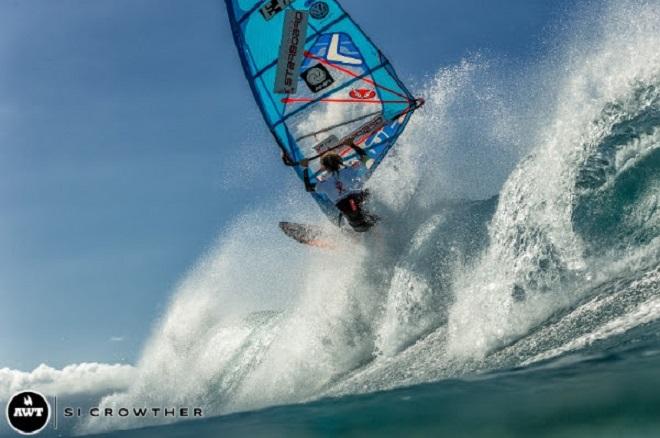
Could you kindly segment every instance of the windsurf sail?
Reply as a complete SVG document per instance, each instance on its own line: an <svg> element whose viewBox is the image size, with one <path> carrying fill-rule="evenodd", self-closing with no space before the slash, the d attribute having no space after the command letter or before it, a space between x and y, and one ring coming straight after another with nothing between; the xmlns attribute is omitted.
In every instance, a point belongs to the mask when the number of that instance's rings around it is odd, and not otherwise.
<svg viewBox="0 0 660 438"><path fill-rule="evenodd" d="M414 98L397 76L389 61L335 0L226 0L231 27L243 68L257 103L269 128L281 149L286 162L294 168L299 177L303 179L301 160L308 160L311 182L316 183L322 172L318 158L327 151L334 150L343 156L346 162L358 158L354 149L347 144L353 142L365 151L369 157L367 179L383 160L405 128L412 114L424 101ZM340 212L324 195L312 193L316 200L331 220L340 219Z"/></svg>

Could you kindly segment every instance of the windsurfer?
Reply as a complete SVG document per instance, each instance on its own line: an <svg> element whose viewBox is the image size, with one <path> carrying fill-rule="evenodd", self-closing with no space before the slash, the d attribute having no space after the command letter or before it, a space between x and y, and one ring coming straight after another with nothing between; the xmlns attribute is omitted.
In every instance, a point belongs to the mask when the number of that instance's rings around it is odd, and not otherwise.
<svg viewBox="0 0 660 438"><path fill-rule="evenodd" d="M369 197L369 191L362 189L368 169L367 164L369 157L358 145L350 144L351 148L356 151L360 159L353 162L349 165L344 164L343 158L337 152L327 152L321 158L320 162L323 173L315 184L311 183L309 173L308 160L301 160L300 164L304 169L304 181L307 192L323 193L341 212L353 229L358 232L366 232L377 223L378 217L366 211L365 204Z"/></svg>

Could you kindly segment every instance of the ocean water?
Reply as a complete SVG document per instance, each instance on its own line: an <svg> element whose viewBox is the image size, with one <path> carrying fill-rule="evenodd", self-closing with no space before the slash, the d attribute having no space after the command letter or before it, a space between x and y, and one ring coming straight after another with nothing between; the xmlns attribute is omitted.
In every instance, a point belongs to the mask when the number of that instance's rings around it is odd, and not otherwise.
<svg viewBox="0 0 660 438"><path fill-rule="evenodd" d="M61 422L60 435L102 433L106 436L453 436L652 437L660 434L660 75L660 1L620 1L602 3L568 17L565 39L549 47L547 57L517 70L501 61L477 55L456 66L440 70L418 87L428 104L417 114L392 156L370 182L382 225L356 245L339 240L335 253L299 246L280 235L275 225L280 219L321 222L316 213L294 209L303 199L298 186L292 187L273 205L262 206L242 215L182 282L142 354L135 383L126 391L86 402L106 407L156 405L203 406L209 419L163 425L163 420L87 418L74 423Z"/></svg>
<svg viewBox="0 0 660 438"><path fill-rule="evenodd" d="M631 330L627 333L596 342L589 348L531 365L499 370L461 379L447 379L432 383L362 395L355 395L220 417L211 419L102 435L109 437L256 436L291 437L329 436L429 436L474 437L652 437L658 435L660 403L660 372L659 323L655 322Z"/></svg>

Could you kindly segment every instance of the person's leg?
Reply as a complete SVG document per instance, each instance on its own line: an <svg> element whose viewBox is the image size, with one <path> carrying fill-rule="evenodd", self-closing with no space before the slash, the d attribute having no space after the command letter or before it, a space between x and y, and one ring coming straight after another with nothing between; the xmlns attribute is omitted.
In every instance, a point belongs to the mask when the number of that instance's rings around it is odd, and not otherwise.
<svg viewBox="0 0 660 438"><path fill-rule="evenodd" d="M337 206L342 212L353 229L358 232L363 232L368 230L376 223L377 219L376 217L368 213L363 210L363 204L366 197L363 193L358 193L360 194L351 195L338 202Z"/></svg>
<svg viewBox="0 0 660 438"><path fill-rule="evenodd" d="M368 207L366 205L370 197L370 193L368 190L364 190L360 195L360 199L359 203L360 205L360 210L366 221L371 226L375 225L379 220L380 218L376 215L369 211Z"/></svg>

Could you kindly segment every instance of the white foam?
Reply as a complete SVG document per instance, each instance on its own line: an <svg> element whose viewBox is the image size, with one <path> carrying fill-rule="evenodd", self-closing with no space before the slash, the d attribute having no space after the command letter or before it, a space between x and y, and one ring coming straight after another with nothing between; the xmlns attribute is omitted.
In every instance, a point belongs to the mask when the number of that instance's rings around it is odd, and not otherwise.
<svg viewBox="0 0 660 438"><path fill-rule="evenodd" d="M625 333L632 329L660 319L660 298L655 298L641 304L634 310L608 322L592 332L574 339L558 348L552 349L539 354L525 361L521 365L528 365L537 362L555 357L570 351L578 350L589 346L598 341Z"/></svg>
<svg viewBox="0 0 660 438"><path fill-rule="evenodd" d="M539 99L537 89L558 89L555 97L527 112L528 100L516 103L523 109L511 108L492 65L478 57L455 67L440 70L420 93L427 98L427 105L416 115L395 149L369 183L377 198L392 214L375 236L335 254L302 247L280 235L275 223L292 215L304 221L320 222L319 215L300 217L311 205L297 185L276 202L241 216L182 282L142 355L135 383L124 393L105 398L101 405L159 403L203 404L211 415L311 399L332 391L365 391L421 382L463 372L494 348L524 335L554 312L578 301L581 291L574 285L601 272L601 262L583 258L583 243L572 229L571 212L576 169L608 127L593 124L606 104L625 98L638 83L656 83L660 72L660 5L650 3L614 2L590 40L578 36L567 44L566 54L542 84L521 99ZM448 277L454 280L455 303L449 310L430 298L440 280L420 267L419 251L428 245L442 221L434 217L433 205L444 198L485 197L497 192L522 151L534 150L508 177L489 231L490 243L476 262L460 265ZM119 427L117 423L92 419L83 429L90 432ZM515 303L510 293L516 284L526 288L527 300ZM408 235L397 232L396 223L423 225ZM606 335L629 326L616 320L603 330ZM648 312L637 316L644 319L658 313L655 301ZM278 312L253 314L266 309Z"/></svg>

